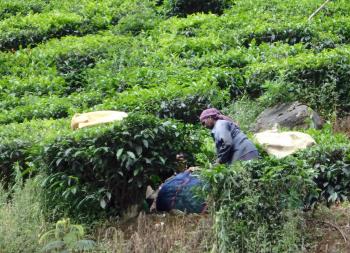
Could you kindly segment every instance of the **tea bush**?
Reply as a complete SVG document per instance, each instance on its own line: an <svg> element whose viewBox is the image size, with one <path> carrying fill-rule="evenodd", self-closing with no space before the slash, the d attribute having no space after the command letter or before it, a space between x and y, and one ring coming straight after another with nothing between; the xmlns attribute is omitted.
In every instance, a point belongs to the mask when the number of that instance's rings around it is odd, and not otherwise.
<svg viewBox="0 0 350 253"><path fill-rule="evenodd" d="M69 122L66 120L39 120L33 121L18 124L16 123L5 125L0 125L0 177L1 181L5 187L11 186L14 182L15 172L14 168L16 167L20 168L20 172L26 179L29 175L38 173L33 166L34 164L38 165L38 157L43 148L43 145L47 142L51 141L60 135L70 130L69 127Z"/></svg>
<svg viewBox="0 0 350 253"><path fill-rule="evenodd" d="M176 153L183 152L190 155L194 154L199 147L199 141L194 132L193 127L175 122L160 120L153 116L147 115L130 115L120 123L88 129L83 129L68 135L59 137L53 142L46 146L42 156L46 170L47 176L43 184L46 194L47 204L58 214L67 213L72 217L83 219L91 219L97 216L121 214L128 206L135 204L140 204L144 198L145 188L149 183L158 183L174 173L176 169Z"/></svg>
<svg viewBox="0 0 350 253"><path fill-rule="evenodd" d="M170 86L176 85L181 86L186 86L187 83L203 81L211 77L204 71L197 71L182 67L168 66L164 67L136 66L124 67L118 64L114 60L111 62L106 60L95 68L88 71L87 76L89 89L100 90L112 96L119 92L134 90L138 88L141 89L150 89L155 87ZM102 80L95 80L102 76L103 74Z"/></svg>
<svg viewBox="0 0 350 253"><path fill-rule="evenodd" d="M0 39L0 50L15 50L29 46L34 46L41 42L45 41L51 38L60 37L70 35L80 36L90 33L94 33L116 23L132 11L140 6L132 1L125 3L119 0L109 0L102 3L94 3L87 1L66 1L62 3L62 1L54 1L45 8L46 11L42 13L29 13L25 16L11 16L0 23L0 31L2 31ZM152 5L148 3L143 5L142 11L152 12ZM147 20L158 17L156 15L146 16ZM58 13L57 9L61 10Z"/></svg>
<svg viewBox="0 0 350 253"><path fill-rule="evenodd" d="M220 251L225 252L235 251L254 252L260 246L259 252L294 252L299 250L303 236L298 223L302 221L301 210L310 208L317 204L324 203L329 204L348 199L350 195L349 187L350 183L350 163L349 156L350 148L348 140L344 135L334 135L328 125L323 131L313 130L308 131L315 139L318 144L311 148L298 152L291 156L279 160L261 151L262 159L238 163L230 167L221 166L202 171L203 176L211 186L209 194L212 200L216 218L216 234ZM288 240L290 233L295 233L292 241ZM293 231L286 230L286 226L294 227Z"/></svg>
<svg viewBox="0 0 350 253"><path fill-rule="evenodd" d="M73 52L71 52L66 55L58 55L57 60L56 66L59 73L64 79L69 88L67 89L66 93L70 93L72 92L81 90L86 82L84 72L85 69L94 67L95 63L95 59L93 57L91 53L86 55Z"/></svg>
<svg viewBox="0 0 350 253"><path fill-rule="evenodd" d="M22 96L35 95L43 96L46 95L59 95L63 94L66 88L66 85L63 78L52 75L34 75L23 78L18 78L20 77L11 75L7 76L3 76L0 81L1 89L0 98L1 96L1 105L9 105L7 106L1 106L2 108L7 109L19 105L24 104L20 102ZM13 102L17 100L19 102Z"/></svg>
<svg viewBox="0 0 350 253"><path fill-rule="evenodd" d="M68 35L60 39L55 38L48 41L44 44L41 44L32 49L24 49L16 51L16 53L4 52L1 53L1 67L7 67L8 71L4 72L8 75L14 74L22 76L29 70L34 71L30 74L35 74L48 68L53 66L56 62L56 58L60 55L65 55L70 53L77 52L88 54L90 51L103 53L110 52L116 48L121 47L127 43L130 43L136 40L130 37L120 36L115 36L110 32L106 31L99 34L92 34L81 37ZM115 45L115 47L110 48L111 45ZM20 73L24 71L25 73Z"/></svg>
<svg viewBox="0 0 350 253"><path fill-rule="evenodd" d="M38 43L53 37L59 37L70 34L83 34L87 32L83 30L84 25L83 20L81 17L75 14L54 12L53 13L31 14L22 18L15 17L4 20L0 24L1 37L0 38L0 50L16 50L22 47L33 46Z"/></svg>
<svg viewBox="0 0 350 253"><path fill-rule="evenodd" d="M137 35L142 32L146 32L151 30L162 20L161 15L156 9L152 1L131 1L130 3L126 2L121 5L120 9L123 10L123 15L120 15L118 23L113 30L116 34L124 34Z"/></svg>
<svg viewBox="0 0 350 253"><path fill-rule="evenodd" d="M189 1L179 0L168 0L164 2L165 6L166 10L167 8L168 15L172 16L174 15L183 17L184 16L197 12L211 13L222 14L224 9L228 7L230 2L231 1L223 0L193 0Z"/></svg>
<svg viewBox="0 0 350 253"><path fill-rule="evenodd" d="M96 106L95 109L99 109L120 110L130 112L145 112L157 115L161 118L171 117L189 123L193 123L198 122L198 118L201 111L206 108L212 106L220 107L226 104L228 96L227 97L227 92L218 90L215 85L208 83L198 84L194 83L188 87L183 87L179 85L169 85L165 87L159 86L155 88L145 89L140 89L138 88L118 94L113 98L104 100L103 104Z"/></svg>
<svg viewBox="0 0 350 253"><path fill-rule="evenodd" d="M254 64L248 67L246 74L246 81L248 93L253 94L262 93L262 89L261 84L268 81L281 80L287 84L280 87L284 89L284 98L289 97L295 100L299 100L308 104L319 111L328 112L334 111L335 108L345 112L349 110L349 106L348 95L350 91L347 84L348 74L347 69L349 52L348 47L344 47L322 52L318 54L306 53L280 60L274 61L268 64ZM272 103L281 102L272 97ZM271 89L274 89L274 85L272 85Z"/></svg>
<svg viewBox="0 0 350 253"><path fill-rule="evenodd" d="M287 245L284 243L290 234L285 231L284 226L293 222L287 212L298 210L303 204L303 197L306 191L313 188L313 170L305 168L302 162L295 163L291 162L290 164L277 161L272 158L265 158L264 161L251 162L242 165L238 164L232 167L218 167L203 173L207 179L211 186L210 191L210 196L212 197L216 220L215 229L218 243L217 246L219 252L266 252L295 252L301 242L301 238L295 235L294 241Z"/></svg>
<svg viewBox="0 0 350 253"><path fill-rule="evenodd" d="M31 12L35 13L39 13L43 11L47 3L45 0L34 0L22 1L14 0L16 1L10 0L2 0L0 4L0 20L2 20L10 17L16 15L25 15Z"/></svg>
<svg viewBox="0 0 350 253"><path fill-rule="evenodd" d="M18 105L15 110L10 109L6 110L3 110L0 116L0 124L6 124L14 122L22 122L26 120L37 119L47 119L51 118L56 119L64 118L68 116L69 112L73 107L70 102L69 98L63 98L52 95L48 97L41 97L33 96L23 97L23 100L25 100L24 105Z"/></svg>

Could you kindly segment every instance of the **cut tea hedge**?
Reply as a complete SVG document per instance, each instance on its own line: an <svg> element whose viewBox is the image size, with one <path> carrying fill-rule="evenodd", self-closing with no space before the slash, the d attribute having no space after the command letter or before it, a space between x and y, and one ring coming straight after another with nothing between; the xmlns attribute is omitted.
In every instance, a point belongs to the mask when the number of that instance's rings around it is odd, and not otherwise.
<svg viewBox="0 0 350 253"><path fill-rule="evenodd" d="M176 122L160 120L150 115L130 115L120 123L109 126L79 130L71 134L57 138L54 142L47 145L42 155L46 171L48 175L44 183L48 204L60 214L67 212L75 217L82 218L100 216L105 208L106 213L115 215L120 213L131 205L141 203L144 197L145 187L149 184L158 184L176 171L176 154L183 152L189 155L190 161L199 148L199 140L193 127Z"/></svg>

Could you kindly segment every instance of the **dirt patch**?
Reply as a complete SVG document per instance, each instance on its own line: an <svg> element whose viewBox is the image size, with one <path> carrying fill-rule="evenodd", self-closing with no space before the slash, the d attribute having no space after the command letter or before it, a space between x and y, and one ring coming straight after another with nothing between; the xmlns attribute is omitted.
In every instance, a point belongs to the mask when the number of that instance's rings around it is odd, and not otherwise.
<svg viewBox="0 0 350 253"><path fill-rule="evenodd" d="M329 208L325 207L321 207L312 213L306 215L306 232L308 239L309 243L307 253L350 253L350 208L349 204L344 204Z"/></svg>
<svg viewBox="0 0 350 253"><path fill-rule="evenodd" d="M345 116L347 117L340 118L336 120L333 126L333 130L336 132L340 132L345 133L350 139L350 116Z"/></svg>

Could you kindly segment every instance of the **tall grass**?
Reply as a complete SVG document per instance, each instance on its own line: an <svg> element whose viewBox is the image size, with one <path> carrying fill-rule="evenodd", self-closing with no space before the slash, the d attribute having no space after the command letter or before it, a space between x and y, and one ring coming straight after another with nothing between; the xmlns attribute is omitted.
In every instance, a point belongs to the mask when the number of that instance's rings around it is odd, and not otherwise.
<svg viewBox="0 0 350 253"><path fill-rule="evenodd" d="M38 243L38 235L45 229L46 225L44 217L41 210L40 201L41 190L37 179L30 179L23 183L21 179L17 179L15 186L9 190L5 190L3 186L0 183L0 253L11 253L24 252L28 253L40 251L41 247Z"/></svg>
<svg viewBox="0 0 350 253"><path fill-rule="evenodd" d="M110 226L106 228L102 228L97 231L97 239L101 252L108 252L119 253L130 252L139 253L188 252L196 253L209 252L213 246L212 221L211 217L193 214L191 215L172 215L166 214L147 215L141 212L136 220L123 224L119 224L115 226Z"/></svg>
<svg viewBox="0 0 350 253"><path fill-rule="evenodd" d="M244 97L238 99L231 105L223 109L223 113L226 115L230 116L233 120L233 121L237 123L244 132L248 132L253 129L253 125L258 115L263 111L264 107L263 108L259 102L260 101L256 101L252 100L245 96L242 96Z"/></svg>

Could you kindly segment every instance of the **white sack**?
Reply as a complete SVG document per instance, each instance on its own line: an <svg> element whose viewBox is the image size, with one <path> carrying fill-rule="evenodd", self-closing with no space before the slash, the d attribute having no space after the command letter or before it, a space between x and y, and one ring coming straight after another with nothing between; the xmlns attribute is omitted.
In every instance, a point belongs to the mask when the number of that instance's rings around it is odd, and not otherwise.
<svg viewBox="0 0 350 253"><path fill-rule="evenodd" d="M276 130L266 130L268 131L261 132L254 135L257 142L266 150L269 155L273 155L278 158L282 158L289 155L294 153L301 149L304 149L316 144L315 140L311 136L307 134L295 131L279 132Z"/></svg>
<svg viewBox="0 0 350 253"><path fill-rule="evenodd" d="M127 113L119 111L94 111L96 112L91 112L79 114L75 114L72 119L71 122L71 127L73 130L79 128L105 123L116 121L119 121L126 117L127 117Z"/></svg>

